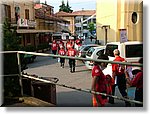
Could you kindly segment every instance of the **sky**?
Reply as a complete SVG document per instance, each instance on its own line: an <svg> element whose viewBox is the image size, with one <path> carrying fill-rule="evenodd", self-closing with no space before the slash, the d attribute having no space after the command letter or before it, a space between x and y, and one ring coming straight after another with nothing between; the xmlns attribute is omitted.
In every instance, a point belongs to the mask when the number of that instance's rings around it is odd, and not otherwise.
<svg viewBox="0 0 150 114"><path fill-rule="evenodd" d="M96 10L96 0L68 0L69 4L69 5L73 11L76 11L84 9L87 10ZM53 6L54 8L54 13L58 12L59 10L59 6L61 5L62 1L63 0L46 0L47 4ZM45 3L45 0L40 0L41 3ZM67 0L64 0L65 5L67 2Z"/></svg>

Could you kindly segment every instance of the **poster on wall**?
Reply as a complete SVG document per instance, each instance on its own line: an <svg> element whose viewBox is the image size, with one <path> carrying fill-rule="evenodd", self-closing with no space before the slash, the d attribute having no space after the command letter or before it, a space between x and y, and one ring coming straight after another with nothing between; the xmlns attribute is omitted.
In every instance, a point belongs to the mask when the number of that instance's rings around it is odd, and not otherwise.
<svg viewBox="0 0 150 114"><path fill-rule="evenodd" d="M126 42L128 41L127 34L127 30L125 29L119 29L120 39L120 41L121 43Z"/></svg>

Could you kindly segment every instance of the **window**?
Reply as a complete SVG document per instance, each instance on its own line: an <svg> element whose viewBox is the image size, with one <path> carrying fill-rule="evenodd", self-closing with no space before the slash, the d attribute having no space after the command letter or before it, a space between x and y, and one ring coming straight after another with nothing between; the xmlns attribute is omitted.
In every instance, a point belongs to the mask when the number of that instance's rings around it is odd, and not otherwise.
<svg viewBox="0 0 150 114"><path fill-rule="evenodd" d="M25 19L28 19L29 21L29 9L25 9Z"/></svg>
<svg viewBox="0 0 150 114"><path fill-rule="evenodd" d="M100 55L104 54L104 49L99 50L96 54L98 56L102 56Z"/></svg>
<svg viewBox="0 0 150 114"><path fill-rule="evenodd" d="M87 29L87 26L83 26L83 29Z"/></svg>
<svg viewBox="0 0 150 114"><path fill-rule="evenodd" d="M17 6L15 8L15 15L16 23L20 17L20 8L21 7Z"/></svg>
<svg viewBox="0 0 150 114"><path fill-rule="evenodd" d="M143 44L138 44L134 45L126 45L126 49L125 47L126 51L126 56L127 58L138 57L143 57Z"/></svg>
<svg viewBox="0 0 150 114"><path fill-rule="evenodd" d="M88 51L87 54L87 56L91 57L92 53L96 50L95 49L91 47Z"/></svg>
<svg viewBox="0 0 150 114"><path fill-rule="evenodd" d="M137 14L138 13L134 12L132 14L132 21L135 25L137 22Z"/></svg>
<svg viewBox="0 0 150 114"><path fill-rule="evenodd" d="M113 51L116 49L118 49L118 45L107 44L109 45L106 46L106 50L105 54L108 56L114 57Z"/></svg>
<svg viewBox="0 0 150 114"><path fill-rule="evenodd" d="M11 7L8 5L4 5L5 9L5 15L8 19L10 22L11 16Z"/></svg>

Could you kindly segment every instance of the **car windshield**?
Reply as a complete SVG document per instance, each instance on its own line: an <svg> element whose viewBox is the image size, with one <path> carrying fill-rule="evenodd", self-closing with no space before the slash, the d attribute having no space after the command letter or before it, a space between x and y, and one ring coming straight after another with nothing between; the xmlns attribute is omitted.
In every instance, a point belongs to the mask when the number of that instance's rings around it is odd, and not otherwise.
<svg viewBox="0 0 150 114"><path fill-rule="evenodd" d="M113 51L116 49L118 49L118 45L110 44L109 43L106 47L106 52L104 53L108 56L114 57Z"/></svg>
<svg viewBox="0 0 150 114"><path fill-rule="evenodd" d="M90 57L95 50L92 46L87 52L87 54L86 55Z"/></svg>
<svg viewBox="0 0 150 114"><path fill-rule="evenodd" d="M126 58L139 57L143 57L143 44L135 44L137 45L133 44L135 45L126 45Z"/></svg>

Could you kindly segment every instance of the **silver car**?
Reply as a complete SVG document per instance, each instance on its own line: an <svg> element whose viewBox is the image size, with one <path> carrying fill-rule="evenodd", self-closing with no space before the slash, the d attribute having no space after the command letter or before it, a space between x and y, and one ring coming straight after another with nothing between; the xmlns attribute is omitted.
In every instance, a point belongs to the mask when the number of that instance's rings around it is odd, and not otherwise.
<svg viewBox="0 0 150 114"><path fill-rule="evenodd" d="M78 57L82 57L85 58L86 56L86 52L92 47L98 47L100 45L94 44L89 44L85 45L82 45L80 48L79 46Z"/></svg>
<svg viewBox="0 0 150 114"><path fill-rule="evenodd" d="M102 54L104 54L105 46L101 46L97 47L92 47L88 50L86 54L86 58L95 59L96 59ZM88 69L92 69L94 65L93 62L94 61L85 61L85 65Z"/></svg>

